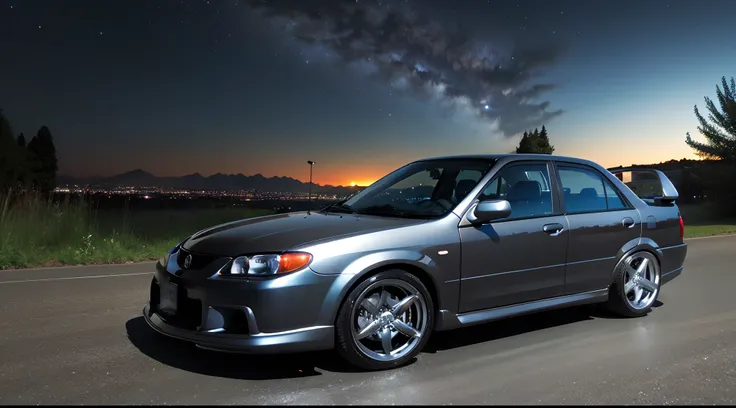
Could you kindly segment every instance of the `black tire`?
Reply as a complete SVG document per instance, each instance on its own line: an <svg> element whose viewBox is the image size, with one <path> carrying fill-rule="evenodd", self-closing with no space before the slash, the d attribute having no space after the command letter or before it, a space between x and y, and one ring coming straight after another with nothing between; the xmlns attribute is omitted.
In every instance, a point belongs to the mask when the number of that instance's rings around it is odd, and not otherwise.
<svg viewBox="0 0 736 408"><path fill-rule="evenodd" d="M641 309L637 309L631 306L627 299L627 295L624 292L626 273L626 262L621 262L617 267L614 276L613 281L609 289L609 300L603 305L606 309L615 314L623 317L632 318L643 317L650 313L652 309L652 305L656 302L661 291L660 289L657 290L655 296L650 305ZM638 251L628 255L625 258L633 257L639 254L644 254L646 251ZM651 257L651 254L647 253L645 254Z"/></svg>
<svg viewBox="0 0 736 408"><path fill-rule="evenodd" d="M364 370L375 371L396 368L408 363L420 353L429 339L434 329L435 319L435 312L432 298L426 287L419 278L408 272L396 269L383 271L366 279L352 289L340 307L336 320L336 348L339 355L349 363ZM375 282L389 279L394 279L403 281L415 289L417 295L422 297L426 305L427 310L426 319L426 329L416 347L409 353L397 359L389 361L382 361L374 359L364 353L358 346L352 335L352 325L351 318L353 309L358 298L363 291Z"/></svg>

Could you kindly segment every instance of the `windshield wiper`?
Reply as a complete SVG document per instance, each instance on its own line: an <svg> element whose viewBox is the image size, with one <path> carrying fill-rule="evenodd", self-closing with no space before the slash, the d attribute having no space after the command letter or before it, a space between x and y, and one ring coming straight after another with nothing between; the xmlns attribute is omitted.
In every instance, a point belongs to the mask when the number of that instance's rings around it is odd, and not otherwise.
<svg viewBox="0 0 736 408"><path fill-rule="evenodd" d="M344 200L339 202L329 205L321 210L323 212L347 213L352 214L356 212L350 207L344 204L346 200Z"/></svg>

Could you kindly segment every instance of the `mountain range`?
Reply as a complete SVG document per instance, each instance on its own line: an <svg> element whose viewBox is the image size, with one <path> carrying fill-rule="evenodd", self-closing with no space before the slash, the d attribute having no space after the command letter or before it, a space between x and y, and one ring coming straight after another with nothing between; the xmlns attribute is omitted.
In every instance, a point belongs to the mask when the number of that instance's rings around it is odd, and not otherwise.
<svg viewBox="0 0 736 408"><path fill-rule="evenodd" d="M268 178L260 174L248 176L241 174L225 174L219 173L206 177L198 173L175 177L159 177L140 169L108 177L97 176L85 178L80 178L63 175L57 176L57 186L63 186L76 185L80 186L121 187L125 186L174 188L198 190L255 190L265 192L287 192L296 193L309 191L309 184L290 177L272 177ZM324 185L313 184L312 191L316 193L337 194L343 194L353 192L356 187Z"/></svg>

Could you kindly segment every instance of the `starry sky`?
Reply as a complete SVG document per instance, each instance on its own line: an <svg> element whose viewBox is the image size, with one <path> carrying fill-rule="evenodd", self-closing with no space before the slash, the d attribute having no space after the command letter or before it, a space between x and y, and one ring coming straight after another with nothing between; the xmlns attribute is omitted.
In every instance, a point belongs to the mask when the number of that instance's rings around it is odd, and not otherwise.
<svg viewBox="0 0 736 408"><path fill-rule="evenodd" d="M367 184L407 162L421 157L474 153L505 153L513 150L521 132L546 125L557 154L579 156L611 166L695 157L685 143L686 131L699 138L693 105L703 108L703 96L713 97L722 76L736 76L736 46L732 21L736 1L600 0L322 0L275 1L257 0L0 0L0 105L17 133L33 136L42 124L50 127L57 145L60 173L78 176L110 175L141 168L160 176L225 173L276 175L308 180L308 160L315 160L314 181L320 184Z"/></svg>

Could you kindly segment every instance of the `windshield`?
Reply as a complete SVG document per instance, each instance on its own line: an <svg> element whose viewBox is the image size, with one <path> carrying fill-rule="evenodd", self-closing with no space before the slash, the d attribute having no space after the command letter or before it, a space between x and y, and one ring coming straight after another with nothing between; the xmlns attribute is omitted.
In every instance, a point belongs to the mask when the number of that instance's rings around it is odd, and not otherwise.
<svg viewBox="0 0 736 408"><path fill-rule="evenodd" d="M446 160L431 160L415 162L401 168L389 174L361 192L344 202L327 209L327 211L346 212L359 214L416 218L437 218L448 214L458 203L464 199L492 167L495 161L483 159L448 159Z"/></svg>

